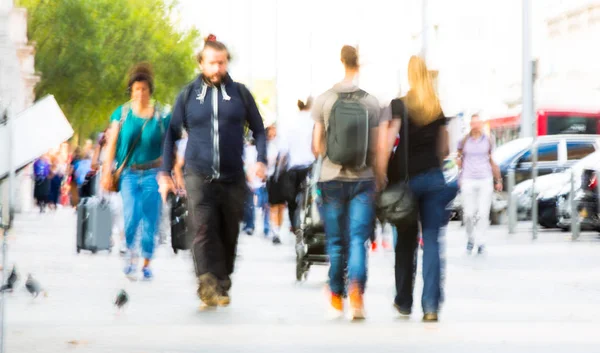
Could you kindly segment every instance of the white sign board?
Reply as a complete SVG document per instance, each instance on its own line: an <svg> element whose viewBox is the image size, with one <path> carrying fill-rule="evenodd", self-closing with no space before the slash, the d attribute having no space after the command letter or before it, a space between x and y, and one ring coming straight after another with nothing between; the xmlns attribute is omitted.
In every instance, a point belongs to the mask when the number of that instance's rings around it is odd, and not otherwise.
<svg viewBox="0 0 600 353"><path fill-rule="evenodd" d="M71 126L56 101L53 95L48 95L17 115L12 122L13 133L12 144L12 150L15 169L20 169L33 161L45 153L71 138L74 132ZM9 157L8 152L9 136L9 130L7 124L0 127L0 180L9 174Z"/></svg>

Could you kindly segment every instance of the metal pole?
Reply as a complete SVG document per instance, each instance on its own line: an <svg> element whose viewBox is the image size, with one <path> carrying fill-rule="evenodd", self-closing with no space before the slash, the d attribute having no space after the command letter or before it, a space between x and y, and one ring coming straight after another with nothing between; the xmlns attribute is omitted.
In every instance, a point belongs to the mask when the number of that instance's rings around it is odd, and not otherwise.
<svg viewBox="0 0 600 353"><path fill-rule="evenodd" d="M515 185L515 171L512 167L508 171L508 188L507 190L509 195L508 214L509 219L508 220L509 230L509 234L515 234L516 230L517 216L517 207L516 200L513 194L513 190Z"/></svg>
<svg viewBox="0 0 600 353"><path fill-rule="evenodd" d="M571 212L571 222L572 240L577 240L580 235L580 224L579 219L578 204L577 199L575 193L575 172L571 168L570 190Z"/></svg>
<svg viewBox="0 0 600 353"><path fill-rule="evenodd" d="M533 110L533 86L531 44L531 23L530 18L531 4L531 0L522 0L522 22L523 26L522 41L522 103L521 126L521 137L531 137L535 135L534 131L532 131L534 117Z"/></svg>
<svg viewBox="0 0 600 353"><path fill-rule="evenodd" d="M538 235L538 205L537 201L536 180L538 172L537 170L538 150L537 138L534 138L532 146L532 209L532 240L536 240Z"/></svg>
<svg viewBox="0 0 600 353"><path fill-rule="evenodd" d="M8 232L12 224L14 204L14 193L13 189L15 174L14 160L13 158L14 152L12 147L13 143L13 123L12 115L9 108L6 109L7 118L6 122L8 131L8 140L7 151L9 171L8 188L8 205L6 206L8 210L8 220L0 220L0 225L3 229L2 250L2 283L6 283L7 273L7 242ZM5 353L6 324L6 312L5 307L6 301L5 296L5 292L3 291L0 296L0 327L1 336L0 339L0 353ZM0 216L2 211L0 210Z"/></svg>

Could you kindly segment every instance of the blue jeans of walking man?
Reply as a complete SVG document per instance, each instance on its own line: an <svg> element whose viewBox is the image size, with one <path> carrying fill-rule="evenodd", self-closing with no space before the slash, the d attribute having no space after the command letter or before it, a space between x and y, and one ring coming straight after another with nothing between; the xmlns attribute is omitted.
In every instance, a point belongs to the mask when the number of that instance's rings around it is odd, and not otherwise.
<svg viewBox="0 0 600 353"><path fill-rule="evenodd" d="M320 188L323 200L324 221L327 244L327 251L330 259L329 284L331 292L337 295L345 294L346 290L345 286L346 258L347 260L347 275L350 283L355 283L359 285L362 292L365 288L367 277L366 265L367 249L366 243L372 233L375 214L374 210L375 192L375 183L371 180L364 181L331 181L320 183Z"/></svg>

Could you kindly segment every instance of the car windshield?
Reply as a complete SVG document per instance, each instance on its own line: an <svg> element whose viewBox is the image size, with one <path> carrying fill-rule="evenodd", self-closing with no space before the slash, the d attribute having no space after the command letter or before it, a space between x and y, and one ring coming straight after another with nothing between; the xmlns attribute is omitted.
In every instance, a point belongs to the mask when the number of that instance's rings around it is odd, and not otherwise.
<svg viewBox="0 0 600 353"><path fill-rule="evenodd" d="M493 153L493 158L496 163L500 164L504 164L516 154L518 153L532 144L532 138L522 138L515 140L511 141L504 144L495 149Z"/></svg>

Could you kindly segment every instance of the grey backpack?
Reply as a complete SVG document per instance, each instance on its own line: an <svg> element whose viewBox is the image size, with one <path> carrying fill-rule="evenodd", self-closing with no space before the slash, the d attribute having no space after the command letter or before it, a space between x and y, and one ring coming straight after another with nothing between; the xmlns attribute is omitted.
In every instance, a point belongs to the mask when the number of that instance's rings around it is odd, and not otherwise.
<svg viewBox="0 0 600 353"><path fill-rule="evenodd" d="M361 100L369 94L362 90L345 93L337 93L338 97L331 110L327 131L327 156L331 162L350 169L360 169L367 166L369 151L370 129L368 108Z"/></svg>

